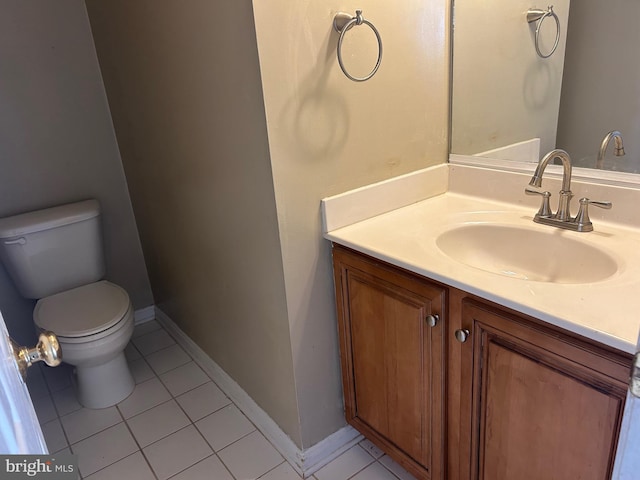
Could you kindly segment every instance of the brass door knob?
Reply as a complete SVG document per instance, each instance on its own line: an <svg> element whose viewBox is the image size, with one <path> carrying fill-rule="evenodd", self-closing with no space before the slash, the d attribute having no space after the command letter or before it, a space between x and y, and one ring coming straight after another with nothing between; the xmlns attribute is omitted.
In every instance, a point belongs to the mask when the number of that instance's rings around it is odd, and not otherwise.
<svg viewBox="0 0 640 480"><path fill-rule="evenodd" d="M62 355L62 351L56 335L53 332L45 331L39 334L39 340L36 346L30 349L26 347L19 346L11 339L9 339L13 354L23 379L26 379L27 370L31 365L40 361L44 361L48 365L54 367L61 363Z"/></svg>

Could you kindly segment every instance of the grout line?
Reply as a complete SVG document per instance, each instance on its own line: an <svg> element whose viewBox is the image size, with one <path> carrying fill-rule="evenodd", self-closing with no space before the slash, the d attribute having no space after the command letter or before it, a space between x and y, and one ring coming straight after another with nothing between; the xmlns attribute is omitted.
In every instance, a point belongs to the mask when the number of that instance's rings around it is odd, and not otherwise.
<svg viewBox="0 0 640 480"><path fill-rule="evenodd" d="M53 398L53 394L45 377L45 373L41 365L40 370L44 384L49 392L50 399L57 417L56 418L59 422L68 447L70 451L72 451L71 446L72 444L70 439L62 422L62 417L74 412L70 412L65 415L61 416L57 405ZM71 386L65 388L73 388L73 381ZM60 392L65 389L61 389Z"/></svg>
<svg viewBox="0 0 640 480"><path fill-rule="evenodd" d="M283 462L277 465L271 469L261 475L255 480L259 480L261 479L268 474L275 470L281 466L286 463L288 464L288 463L285 458L285 460Z"/></svg>
<svg viewBox="0 0 640 480"><path fill-rule="evenodd" d="M149 467L154 479L158 480L158 478L145 457L141 450L132 453L115 462L112 463L92 473L86 477L81 477L82 479L89 478L89 477L107 469L119 462L124 460L137 454L137 453L141 453L143 458Z"/></svg>
<svg viewBox="0 0 640 480"><path fill-rule="evenodd" d="M214 414L219 412L225 408L233 404L234 406L236 405L231 402L226 404L209 413L202 417L197 419L198 420L191 420L191 418L186 411L182 406L178 400L179 397L175 397L174 399L178 405L189 419L194 426L195 426L196 422L199 422L209 417ZM181 396L192 391L191 389L189 392L186 392L180 395ZM229 397L224 397L227 398Z"/></svg>
<svg viewBox="0 0 640 480"><path fill-rule="evenodd" d="M207 444L212 450L216 455L223 450L257 431L257 430L254 425L254 430L243 435L239 438L228 444L218 450L215 449L209 442L204 435L199 429L195 422L193 424L196 429L198 432L203 438ZM205 418L207 417L202 417Z"/></svg>
<svg viewBox="0 0 640 480"><path fill-rule="evenodd" d="M139 354L139 357L126 361L130 366L133 361L144 360L148 366L153 376L143 382L136 384L136 388L145 383L156 379L169 394L169 399L165 401L139 412L127 419L124 414L120 409L120 404L114 405L122 421L114 425L111 425L73 444L73 446L123 422L139 450L102 468L93 474L105 469L139 452L141 453L154 478L158 479L157 475L130 427L128 421L154 408L165 404L171 401L175 401L180 409L188 419L189 424L179 429L156 440L144 448L148 447L191 426L193 426L198 434L211 449L213 453L193 464L188 466L180 472L175 473L171 478L208 459L215 456L232 478L237 480L226 464L222 460L219 453L256 432L260 432L260 435L264 436L256 426L242 411L238 406L220 387L189 353L177 342L175 338L159 321L159 328L134 338L140 338L155 333L160 330L164 330L174 341L175 343L149 353L143 354L131 340L130 346ZM166 349L175 347L176 343L183 350L195 365L203 371L208 381L182 392L178 395L174 395L166 386L159 374L156 373L148 362L147 357ZM253 430L230 443L217 451L213 448L209 442L200 431L196 423L216 413L231 405L240 410L241 415L252 425ZM223 392L229 403L220 407L214 411L195 421L192 420L178 400L178 398L204 385L210 382ZM44 376L44 372L41 371L42 378L51 401L53 405L56 418L60 423L64 435L67 442L67 448L72 449L72 445L62 424L60 413L53 399L53 394L49 384ZM372 461L349 477L351 479L365 469L375 462L381 464L394 478L398 478L395 474L358 443L359 448L363 449L372 460ZM283 461L270 470L261 474L260 479L285 463L289 464L293 469L293 466L278 452L283 459ZM189 363L187 362L162 373L164 375ZM317 479L314 474L306 480L312 480ZM65 416L78 411L68 412ZM274 445L269 442L272 447Z"/></svg>
<svg viewBox="0 0 640 480"><path fill-rule="evenodd" d="M144 411L138 413L126 419L123 418L123 421L126 423L130 420L148 412L153 409L166 404L173 401L177 403L173 397L156 405Z"/></svg>
<svg viewBox="0 0 640 480"><path fill-rule="evenodd" d="M233 479L236 479L235 475L231 472L229 468L219 455L219 453L243 439L254 433L259 431L255 424L249 419L229 397L225 396L229 401L229 403L225 405L197 420L191 423L197 431L214 453L213 453L229 473ZM235 440L216 451L216 449L210 443L198 427L197 422L211 416L225 408L229 407L232 404L240 413L252 426L253 430ZM214 380L205 372L204 372L210 382L214 384L218 388L220 388ZM190 420L191 420L187 413L177 401L177 397L174 397L180 407ZM188 391L182 393L179 395L183 395L203 385L201 384ZM285 462L289 463L283 458L279 451L278 454L282 457L283 461L278 466ZM191 360L200 367L195 360ZM266 475L267 471L260 476ZM262 435L261 431L259 435Z"/></svg>
<svg viewBox="0 0 640 480"><path fill-rule="evenodd" d="M178 475L188 469L203 461L212 456L215 456L234 479L236 477L231 473L226 465L218 455L214 448L209 443L196 424L196 422L191 420L191 419L180 403L178 401L178 397L198 388L205 384L201 384L193 388L181 393L177 396L172 393L166 386L160 377L150 365L151 370L154 375L154 378L157 378L163 386L168 392L172 399L155 406L161 405L170 401L174 401L189 421L189 425L182 428L153 442L145 447L146 448L169 436L174 434L189 427L189 426L193 426L204 442L208 445L212 452L212 454L197 462L193 464L188 466L184 469L177 473L170 478L172 478ZM152 352L146 355L142 354L142 358L148 363L147 358L148 356L163 350L178 345L184 352L184 349L176 342L175 344L167 346L162 349ZM146 456L143 449L141 447L140 450L151 469L155 476L155 473ZM215 413L229 405L229 404L224 406L205 416L204 418ZM164 330L171 338L175 340L166 330L163 326L160 326L160 329ZM182 364L162 374L167 373L186 364ZM204 372L208 379L215 385L219 388L211 378ZM150 410L149 409L135 415L129 418L137 416ZM185 352L192 362L194 361L192 357ZM131 432L138 445L137 439L135 439L135 435ZM201 418L197 421L202 420ZM125 423L127 421L125 418ZM148 380L152 380L152 378ZM127 426L129 428L128 423Z"/></svg>
<svg viewBox="0 0 640 480"><path fill-rule="evenodd" d="M190 465L170 476L167 480L169 480L181 474L190 468L212 457L212 456L216 456L215 452L210 455L197 462L194 464Z"/></svg>
<svg viewBox="0 0 640 480"><path fill-rule="evenodd" d="M76 445L97 435L111 428L126 422L121 421L114 424L108 426L100 430L93 433L92 434L77 441L72 444L69 444L69 447ZM64 431L64 426L63 429Z"/></svg>
<svg viewBox="0 0 640 480"><path fill-rule="evenodd" d="M383 468L385 468L393 477L398 479L399 480L400 480L400 476L399 478L395 473L396 472L391 471L386 465L378 460L376 461L381 464ZM382 458L385 456L383 454L383 457L379 457Z"/></svg>
<svg viewBox="0 0 640 480"><path fill-rule="evenodd" d="M167 392L171 398L169 399L176 399L173 395L158 376L153 371L154 377L146 380L134 386L134 391L137 386L142 385L155 379L159 381L161 385ZM161 404L156 404L137 413L128 418L132 418L142 413L144 413L154 408ZM124 413L120 409L120 404L126 400L126 399L115 405L118 409L126 422L127 418L124 417ZM160 402L165 404L166 402ZM132 395L129 396L128 398Z"/></svg>
<svg viewBox="0 0 640 480"><path fill-rule="evenodd" d="M377 461L365 450L365 449L361 447L359 443L355 445L366 453L372 460L371 462L367 464L357 471L352 475L347 478L347 480L351 479L369 467L374 463Z"/></svg>

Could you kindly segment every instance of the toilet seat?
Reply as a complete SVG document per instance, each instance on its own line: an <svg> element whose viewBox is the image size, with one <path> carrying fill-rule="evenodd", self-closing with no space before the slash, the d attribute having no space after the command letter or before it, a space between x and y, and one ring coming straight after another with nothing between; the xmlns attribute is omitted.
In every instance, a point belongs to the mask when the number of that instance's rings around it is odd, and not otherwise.
<svg viewBox="0 0 640 480"><path fill-rule="evenodd" d="M77 342L87 341L90 335L92 341L110 334L125 326L132 317L131 313L132 307L128 295L123 288L104 280L89 284L43 298L38 301L33 314L35 323L40 329L53 331L62 341Z"/></svg>

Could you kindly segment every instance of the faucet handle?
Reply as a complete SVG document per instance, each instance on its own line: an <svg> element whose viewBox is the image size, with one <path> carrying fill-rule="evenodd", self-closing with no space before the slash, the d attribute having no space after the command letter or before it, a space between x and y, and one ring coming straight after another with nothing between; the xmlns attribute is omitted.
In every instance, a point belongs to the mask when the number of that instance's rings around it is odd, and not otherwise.
<svg viewBox="0 0 640 480"><path fill-rule="evenodd" d="M538 195L542 196L542 203L539 210L536 215L538 217L552 217L552 212L550 206L550 198L551 194L548 190L543 192L527 187L526 187L524 192L528 195Z"/></svg>
<svg viewBox="0 0 640 480"><path fill-rule="evenodd" d="M586 205L591 204L600 208L607 209L611 209L612 207L612 202L608 201L594 201L587 198L583 198L579 201L582 206L583 202Z"/></svg>
<svg viewBox="0 0 640 480"><path fill-rule="evenodd" d="M578 213L573 221L578 224L578 231L592 231L593 229L592 223L590 220L588 212L588 206L591 204L600 208L607 209L612 209L612 202L607 201L605 202L597 201L593 201L585 197L579 200L580 205Z"/></svg>

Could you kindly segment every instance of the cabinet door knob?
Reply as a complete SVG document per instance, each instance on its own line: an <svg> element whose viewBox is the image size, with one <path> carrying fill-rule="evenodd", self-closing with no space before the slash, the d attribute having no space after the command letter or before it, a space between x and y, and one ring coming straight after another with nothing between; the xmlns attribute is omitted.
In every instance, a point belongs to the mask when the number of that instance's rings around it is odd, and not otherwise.
<svg viewBox="0 0 640 480"><path fill-rule="evenodd" d="M471 332L467 329L459 329L455 331L455 336L457 340L461 343L465 343L468 338Z"/></svg>
<svg viewBox="0 0 640 480"><path fill-rule="evenodd" d="M439 316L438 315L430 314L426 316L426 320L427 324L431 327L435 327L437 324L439 320Z"/></svg>
<svg viewBox="0 0 640 480"><path fill-rule="evenodd" d="M629 387L631 394L636 397L640 398L640 351L634 357L630 381L629 382Z"/></svg>

